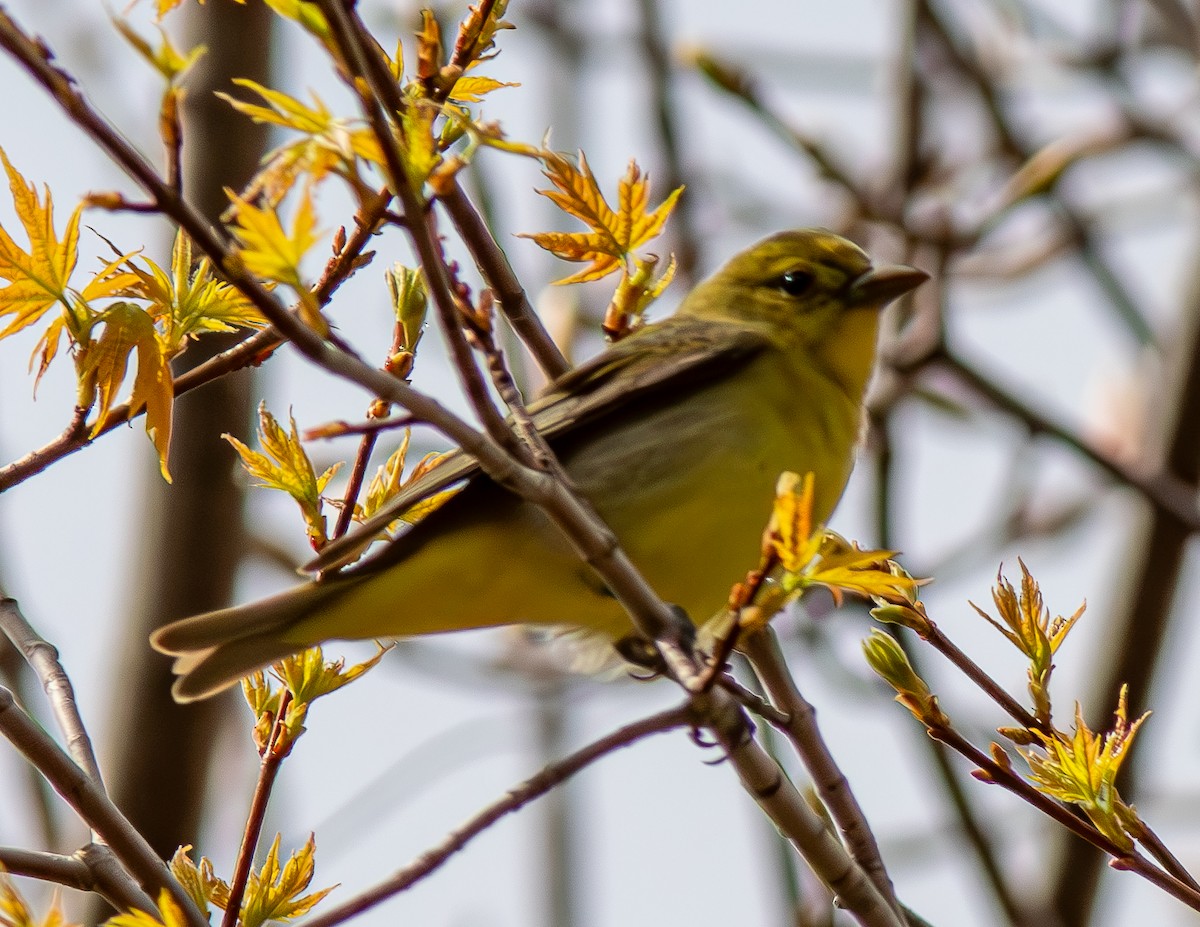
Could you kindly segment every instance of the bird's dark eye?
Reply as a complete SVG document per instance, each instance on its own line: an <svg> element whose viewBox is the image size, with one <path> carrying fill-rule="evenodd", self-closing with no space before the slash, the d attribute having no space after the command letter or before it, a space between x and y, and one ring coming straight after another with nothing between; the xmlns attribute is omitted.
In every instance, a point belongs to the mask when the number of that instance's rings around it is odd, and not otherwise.
<svg viewBox="0 0 1200 927"><path fill-rule="evenodd" d="M779 277L775 285L786 294L795 297L800 296L809 290L814 280L813 274L800 270L787 271Z"/></svg>

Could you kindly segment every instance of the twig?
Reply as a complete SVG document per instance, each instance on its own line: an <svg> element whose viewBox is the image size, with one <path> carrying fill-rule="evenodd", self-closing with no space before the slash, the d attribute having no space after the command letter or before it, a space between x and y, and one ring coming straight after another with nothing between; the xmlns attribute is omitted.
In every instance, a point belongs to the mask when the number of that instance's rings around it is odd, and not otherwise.
<svg viewBox="0 0 1200 927"><path fill-rule="evenodd" d="M928 620L924 632L919 635L946 658L1022 727L1031 731L1040 730L1052 737L1055 731L1040 722L998 683L942 632L935 622Z"/></svg>
<svg viewBox="0 0 1200 927"><path fill-rule="evenodd" d="M437 192L439 200L474 259L483 279L493 291L503 313L548 379L555 379L568 371L570 366L534 311L505 254L458 181L454 180Z"/></svg>
<svg viewBox="0 0 1200 927"><path fill-rule="evenodd" d="M305 441L329 439L353 435L378 435L380 432L410 427L419 421L409 414L380 419L370 419L354 423L337 421L307 429L302 435Z"/></svg>
<svg viewBox="0 0 1200 927"><path fill-rule="evenodd" d="M46 881L81 891L97 893L119 911L141 910L151 912L156 908L154 903L119 866L109 850L90 843L71 856L0 845L0 866L10 874ZM103 853L97 854L96 849L104 849Z"/></svg>
<svg viewBox="0 0 1200 927"><path fill-rule="evenodd" d="M788 722L783 730L805 765L822 800L840 830L855 861L861 866L888 904L900 915L901 910L874 835L858 802L817 727L814 709L803 697L791 676L774 630L768 625L760 631L742 636L741 647L774 704L788 715Z"/></svg>
<svg viewBox="0 0 1200 927"><path fill-rule="evenodd" d="M1014 127L994 82L981 65L960 48L953 36L950 13L929 0L920 0L921 21L929 25L929 32L939 41L952 65L974 85L1002 147L1010 156L1023 163L1035 153L1035 149L1023 141ZM1055 181L1050 184L1046 194L1074 242L1084 263L1126 326L1141 344L1154 344L1154 333L1130 293L1101 252L1092 229L1058 190Z"/></svg>
<svg viewBox="0 0 1200 927"><path fill-rule="evenodd" d="M280 703L261 757L260 767L242 839L230 882L230 890L222 921L222 927L235 927L239 921L242 903L259 837L265 820L267 805L282 762L291 749L282 749L283 723L292 694L285 688L281 694Z"/></svg>
<svg viewBox="0 0 1200 927"><path fill-rule="evenodd" d="M187 893L171 874L168 868L97 784L16 704L9 690L0 687L0 731L30 763L38 769L65 800L104 841L149 897L155 897L164 888L183 911L189 927L209 927Z"/></svg>
<svg viewBox="0 0 1200 927"><path fill-rule="evenodd" d="M1154 831L1143 822L1138 821L1140 825L1137 839L1168 873L1200 893L1200 883L1185 867L1179 859L1175 856Z"/></svg>
<svg viewBox="0 0 1200 927"><path fill-rule="evenodd" d="M973 745L950 727L926 725L930 735L966 757L982 772L984 780L1000 786L1013 793L1088 843L1109 855L1113 867L1134 872L1194 910L1200 911L1200 892L1154 865L1134 850L1127 852L1113 843L1084 818L1043 794L1006 766L997 763Z"/></svg>
<svg viewBox="0 0 1200 927"><path fill-rule="evenodd" d="M355 506L362 487L369 462L377 440L377 431L364 433L360 440L338 516L331 538L335 539L343 536L349 528L353 518Z"/></svg>
<svg viewBox="0 0 1200 927"><path fill-rule="evenodd" d="M790 721L789 715L768 702L757 694L739 683L730 675L725 672L716 677L715 684L732 695L737 702L752 713L761 717L774 727L782 731L786 729Z"/></svg>
<svg viewBox="0 0 1200 927"><path fill-rule="evenodd" d="M685 186L683 167L677 128L678 106L672 95L671 80L671 55L658 0L638 0L640 16L639 42L648 78L648 86L663 162L666 189L672 190ZM671 225L676 240L679 275L682 283L689 288L695 281L699 256L692 197L685 195L677 201Z"/></svg>
<svg viewBox="0 0 1200 927"><path fill-rule="evenodd" d="M90 739L79 713L72 684L59 660L57 649L36 632L21 613L17 601L6 594L0 586L0 629L23 654L40 679L70 753L76 762L91 778L96 785L103 790L103 780Z"/></svg>
<svg viewBox="0 0 1200 927"><path fill-rule="evenodd" d="M301 927L332 927L368 910L412 886L439 868L473 839L504 817L518 810L601 758L646 737L694 723L695 717L689 704L664 711L623 727L564 758L543 768L540 772L511 789L500 799L480 811L409 865L397 871L384 881L335 908L302 922Z"/></svg>
<svg viewBox="0 0 1200 927"><path fill-rule="evenodd" d="M1200 530L1200 510L1197 506L1194 490L1177 477L1167 472L1143 473L1114 459L1069 429L1034 409L1033 405L1018 398L1009 390L991 380L975 367L947 349L929 359L931 365L946 370L964 385L996 407L1021 421L1034 433L1045 434L1067 445L1100 467L1120 482L1137 490L1159 509L1192 530Z"/></svg>
<svg viewBox="0 0 1200 927"><path fill-rule="evenodd" d="M93 432L86 425L87 409L77 407L71 422L58 438L0 469L0 492L15 486L65 457L87 446L96 438L144 414L144 404L134 411L128 403L121 403L111 408L103 423ZM356 225L342 249L329 260L312 291L318 305L325 306L338 288L363 259L363 248L377 229L390 196L383 190L356 215ZM177 377L172 384L173 395L177 397L234 370L259 363L285 340L273 326L252 334L238 344Z"/></svg>

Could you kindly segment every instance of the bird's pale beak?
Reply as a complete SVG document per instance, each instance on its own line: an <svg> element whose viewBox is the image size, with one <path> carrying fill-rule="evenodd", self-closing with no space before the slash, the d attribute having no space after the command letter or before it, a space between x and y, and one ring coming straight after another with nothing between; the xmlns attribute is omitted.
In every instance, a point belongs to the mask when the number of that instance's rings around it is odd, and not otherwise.
<svg viewBox="0 0 1200 927"><path fill-rule="evenodd" d="M913 267L902 265L886 265L868 270L852 282L847 292L849 305L863 307L882 308L895 299L911 291L929 278L929 274Z"/></svg>

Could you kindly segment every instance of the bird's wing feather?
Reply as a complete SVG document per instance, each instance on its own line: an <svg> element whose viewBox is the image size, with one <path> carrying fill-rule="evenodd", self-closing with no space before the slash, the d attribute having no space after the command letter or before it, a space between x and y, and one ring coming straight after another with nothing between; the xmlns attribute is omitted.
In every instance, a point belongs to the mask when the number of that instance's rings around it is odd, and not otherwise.
<svg viewBox="0 0 1200 927"><path fill-rule="evenodd" d="M552 382L528 410L536 428L548 442L652 392L688 381L709 381L729 374L770 344L766 335L739 325L718 326L712 322L677 316L641 330ZM478 461L459 450L451 452L434 469L398 494L387 506L350 533L326 546L319 557L304 566L306 573L334 568L351 560L417 503L480 472Z"/></svg>

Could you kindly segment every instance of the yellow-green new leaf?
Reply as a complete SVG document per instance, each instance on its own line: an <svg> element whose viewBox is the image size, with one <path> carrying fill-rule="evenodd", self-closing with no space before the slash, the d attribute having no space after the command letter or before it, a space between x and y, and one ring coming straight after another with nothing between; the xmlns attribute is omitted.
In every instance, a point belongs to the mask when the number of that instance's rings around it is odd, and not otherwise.
<svg viewBox="0 0 1200 927"><path fill-rule="evenodd" d="M104 922L103 927L187 927L187 921L181 909L171 897L165 888L160 891L157 902L158 912L147 912L137 909L117 915Z"/></svg>
<svg viewBox="0 0 1200 927"><path fill-rule="evenodd" d="M423 275L419 269L410 268L398 264L384 273L391 297L394 313L403 333L403 349L413 353L423 334L428 304L427 292Z"/></svg>
<svg viewBox="0 0 1200 927"><path fill-rule="evenodd" d="M70 216L61 239L57 235L53 222L53 201L48 187L43 190L44 202L11 163L1 148L0 157L7 175L15 211L29 241L28 252L17 245L6 229L0 227L0 279L8 281L8 285L0 289L0 321L5 315L14 317L0 332L2 338L37 322L58 301L65 303L68 280L77 260L78 235L81 207L77 207Z"/></svg>
<svg viewBox="0 0 1200 927"><path fill-rule="evenodd" d="M814 528L812 518L815 482L814 474L808 473L802 478L794 472L785 472L778 479L770 533L774 551L784 569L789 572L799 572L807 566L820 547L821 539L819 535L814 538Z"/></svg>
<svg viewBox="0 0 1200 927"><path fill-rule="evenodd" d="M403 473L411 433L406 429L401 445L378 470L368 485L363 504L355 511L355 519L361 521L367 520L386 507L388 503L416 481L435 468L446 455L435 453L426 454L406 477ZM400 522L412 524L425 517L456 493L458 489L449 489L422 499L400 516L389 528Z"/></svg>
<svg viewBox="0 0 1200 927"><path fill-rule="evenodd" d="M113 17L112 21L117 30L140 56L158 71L167 82L173 84L183 76L207 50L205 45L197 45L184 54L175 48L165 31L159 26L160 44L156 48L134 30L126 20L120 17Z"/></svg>
<svg viewBox="0 0 1200 927"><path fill-rule="evenodd" d="M308 106L288 94L278 91L247 78L234 78L233 84L248 89L259 95L269 106L262 106L242 101L228 94L221 92L214 94L257 123L272 124L291 129L310 135L316 135L329 130L335 123L332 113L315 93L311 95L315 106Z"/></svg>
<svg viewBox="0 0 1200 927"><path fill-rule="evenodd" d="M562 284L599 279L623 267L632 254L660 233L683 188L676 189L656 209L648 212L650 184L633 159L619 184L618 207L615 211L603 195L583 153L579 153L577 165L559 153L543 150L537 154L544 166L544 173L555 188L537 191L550 199L565 212L583 221L591 231L584 233L541 233L524 235L564 260L591 263L584 270L556 282Z"/></svg>
<svg viewBox="0 0 1200 927"><path fill-rule="evenodd" d="M21 894L6 873L0 867L0 927L75 927L66 918L61 906L59 895L55 893L47 911L40 919L34 914Z"/></svg>
<svg viewBox="0 0 1200 927"><path fill-rule="evenodd" d="M283 690L274 686L264 671L260 669L243 678L241 684L243 695L254 716L255 722L252 733L256 747L261 755L267 748L270 741L275 719L279 713L282 702Z"/></svg>
<svg viewBox="0 0 1200 927"><path fill-rule="evenodd" d="M336 118L315 93L312 107L295 98L248 79L236 79L235 83L258 94L267 106L246 102L222 93L216 94L256 122L276 125L302 133L302 139L282 145L266 156L267 166L259 174L258 181L269 202L278 203L299 177L303 176L314 184L333 171L353 175L356 157L375 164L383 163L383 156L377 140L371 130L359 121Z"/></svg>
<svg viewBox="0 0 1200 927"><path fill-rule="evenodd" d="M400 126L403 139L403 149L409 176L415 186L422 186L441 160L437 139L434 133L434 123L441 109L428 101L414 99L400 115Z"/></svg>
<svg viewBox="0 0 1200 927"><path fill-rule="evenodd" d="M156 320L162 320L167 328L164 340L174 355L185 346L186 339L207 331L229 332L241 328L262 328L267 324L265 319L245 296L233 286L215 276L209 258L203 258L193 266L191 240L181 231L176 234L169 272L148 258L141 258L143 266L128 261L124 278L129 281L119 290L119 295L147 300L150 304L147 310Z"/></svg>
<svg viewBox="0 0 1200 927"><path fill-rule="evenodd" d="M229 884L216 876L211 861L202 856L198 864L190 858L189 851L193 848L188 845L179 847L168 864L172 873L205 916L208 916L210 902L223 909L229 896Z"/></svg>
<svg viewBox="0 0 1200 927"><path fill-rule="evenodd" d="M310 543L318 550L327 540L325 519L322 510L322 492L341 464L330 467L318 477L301 442L294 418L289 415L290 431L286 432L266 409L265 403L259 403L259 439L265 453L256 452L234 437L227 434L223 436L237 450L248 473L260 481L258 485L288 493L298 504L307 525Z"/></svg>
<svg viewBox="0 0 1200 927"><path fill-rule="evenodd" d="M132 411L146 406L146 430L157 450L163 477L169 481L167 458L172 419L173 383L168 361L152 318L138 305L122 301L113 304L97 318L104 324L104 332L81 349L80 377L86 388L94 389L99 401L93 436L102 428L126 375L130 355L137 352L137 371L130 400Z"/></svg>
<svg viewBox="0 0 1200 927"><path fill-rule="evenodd" d="M307 291L301 277L300 266L304 256L317 242L316 219L309 191L305 191L297 207L289 230L285 230L276 210L272 208L261 208L243 199L230 190L228 194L236 207L236 223L231 230L241 246L238 253L247 270L268 280L288 285L299 291Z"/></svg>
<svg viewBox="0 0 1200 927"><path fill-rule="evenodd" d="M385 647L378 647L376 654L367 660L346 668L344 659L326 661L321 647L314 647L280 661L273 665L273 669L292 696L295 703L309 704L353 681L377 665L386 651Z"/></svg>
<svg viewBox="0 0 1200 927"><path fill-rule="evenodd" d="M1094 732L1087 725L1077 703L1075 731L1069 736L1055 730L1051 736L1039 730L1033 732L1041 742L1043 754L1031 749L1020 751L1029 764L1035 787L1056 799L1079 806L1102 833L1123 849L1130 850L1134 844L1127 827L1132 815L1132 809L1122 801L1115 786L1115 779L1137 732L1150 713L1130 722L1127 710L1127 687L1122 686L1112 729L1106 733Z"/></svg>
<svg viewBox="0 0 1200 927"><path fill-rule="evenodd" d="M241 927L259 927L268 921L284 921L306 914L336 886L332 886L307 895L302 895L310 883L314 873L315 841L312 835L301 849L292 854L282 869L279 864L280 835L276 834L261 869L250 872L245 899L241 911Z"/></svg>
<svg viewBox="0 0 1200 927"><path fill-rule="evenodd" d="M281 16L295 22L323 43L332 51L336 50L332 42L328 23L318 4L307 0L264 0L267 6Z"/></svg>
<svg viewBox="0 0 1200 927"><path fill-rule="evenodd" d="M459 102L481 102L484 96L498 89L521 86L519 83L507 82L484 76L468 76L459 77L448 95L449 99Z"/></svg>

